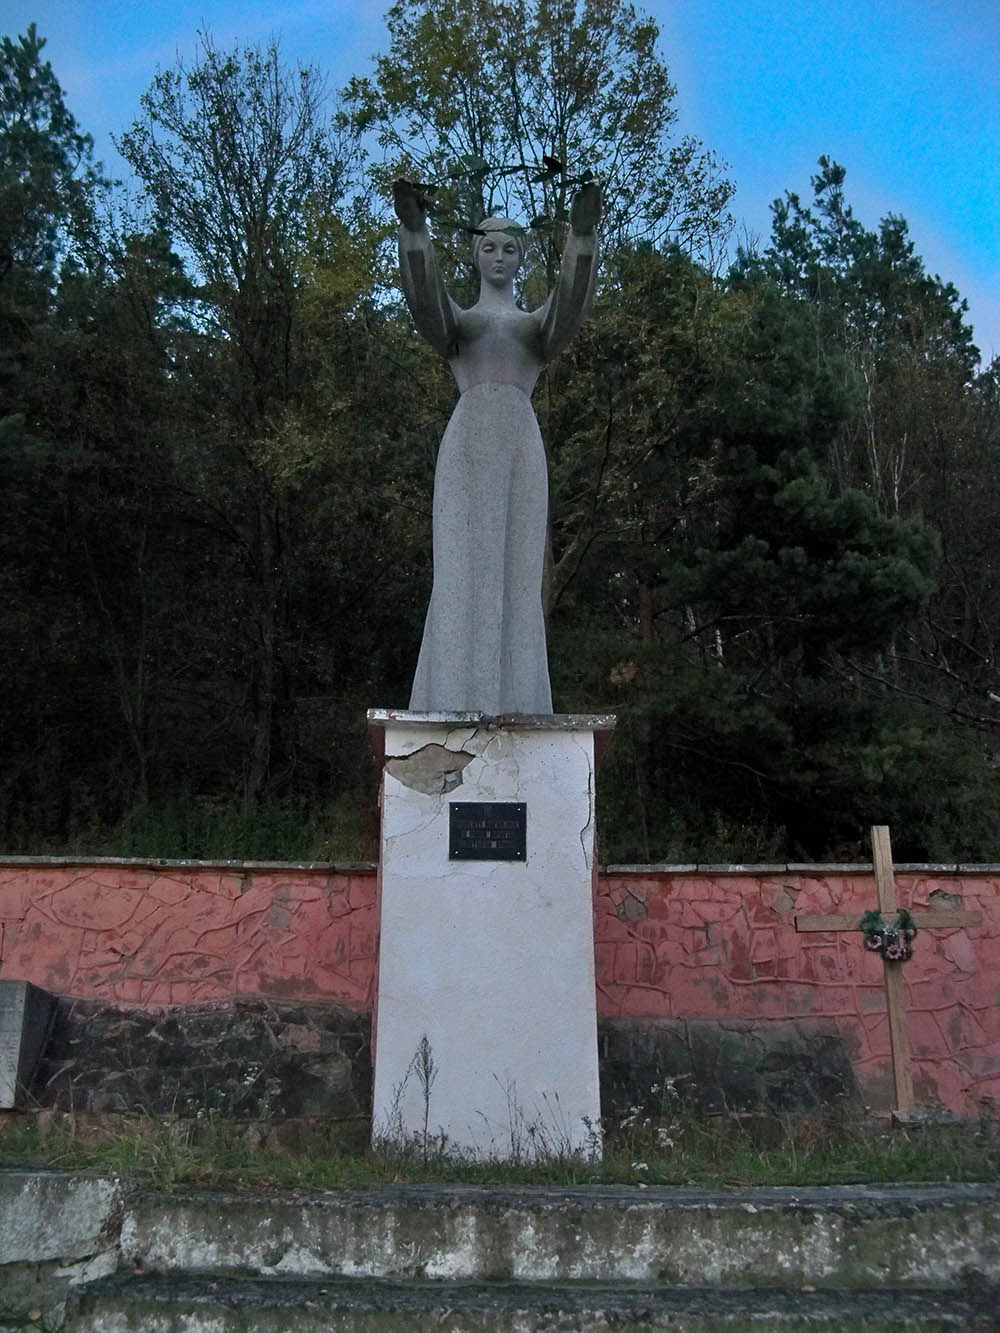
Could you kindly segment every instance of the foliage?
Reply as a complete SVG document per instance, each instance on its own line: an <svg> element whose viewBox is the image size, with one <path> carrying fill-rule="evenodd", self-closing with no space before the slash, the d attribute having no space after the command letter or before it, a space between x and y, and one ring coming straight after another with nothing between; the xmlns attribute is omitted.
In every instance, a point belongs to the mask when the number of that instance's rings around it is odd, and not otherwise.
<svg viewBox="0 0 1000 1333"><path fill-rule="evenodd" d="M0 835L5 852L83 851L172 856L350 857L373 854L376 779L363 717L368 706L405 704L431 581L430 519L435 453L455 388L395 300L384 212L360 187L363 147L380 136L386 160L367 174L378 182L402 163L447 179L442 205L470 217L494 208L544 218L526 299L556 265L567 181L589 169L603 176L609 208L604 272L592 318L534 392L551 470L550 656L557 708L618 712L619 724L599 785L602 858L613 861L854 857L866 824L889 822L905 859L996 859L1000 484L998 367L979 370L958 292L925 270L899 217L866 229L846 201L844 168L822 158L808 206L792 193L776 204L772 244L719 275L713 249L725 232L730 187L700 145L673 142L674 92L650 21L621 1L401 0L389 13L388 50L369 77L352 80L338 120L317 70L286 68L275 45L221 52L203 35L196 61L157 74L122 145L145 195L99 223L94 202L102 184L34 30L0 44L0 470L6 520L0 531Z"/></svg>
<svg viewBox="0 0 1000 1333"><path fill-rule="evenodd" d="M0 281L9 281L12 270L52 278L60 254L73 240L80 241L89 231L91 196L99 178L91 163L92 139L81 131L64 103L63 93L49 62L41 58L45 43L32 23L20 38L0 37Z"/></svg>
<svg viewBox="0 0 1000 1333"><path fill-rule="evenodd" d="M930 718L961 747L991 764L979 781L993 796L1000 687L996 652L1000 622L997 521L1000 516L1000 445L995 389L997 366L980 370L964 303L953 285L927 274L901 218L890 214L871 232L857 219L844 196L845 168L821 157L810 208L792 193L775 203L773 242L759 259L743 256L743 271L763 271L813 313L817 356L840 358L854 385L856 405L837 431L825 466L838 484L864 487L884 514L919 515L937 529L942 547L936 585L923 614L896 627L889 654L877 663L850 662L886 695Z"/></svg>
<svg viewBox="0 0 1000 1333"><path fill-rule="evenodd" d="M670 241L700 253L720 248L730 221L726 209L733 190L711 154L691 138L672 143L675 89L656 47L658 27L624 0L540 0L401 0L387 13L390 51L377 59L373 76L352 79L344 93L356 134L376 134L387 163L375 173L384 190L387 178L405 169L425 179L452 179L448 200L457 214L474 225L484 216L498 213L525 220L565 222L573 177L586 169L601 178L608 204L602 231L610 247L641 236L660 244ZM552 235L545 256L550 274L558 250ZM547 161L567 165L570 175L545 170Z"/></svg>
<svg viewBox="0 0 1000 1333"><path fill-rule="evenodd" d="M910 762L934 749L945 768L963 764L963 746L949 750L920 710L888 705L874 680L896 634L918 617L934 586L938 557L936 534L918 518L882 513L868 492L836 483L828 468L832 446L857 405L849 365L837 350L815 357L815 313L766 274L738 272L722 285L683 255L620 252L600 303L560 389L562 403L549 431L557 438L553 666L559 692L575 708L613 707L620 717L618 748L602 778L602 856L613 861L716 859L724 849L804 860L859 846L864 826L889 807L905 821L898 835L919 854L937 841L943 791L914 781ZM986 846L992 796L956 838Z"/></svg>
<svg viewBox="0 0 1000 1333"><path fill-rule="evenodd" d="M309 862L362 862L377 859L377 832L370 793L347 792L328 805L282 802L261 802L251 813L235 800L174 796L134 807L127 812L110 841L110 854L123 857L212 861L245 860Z"/></svg>

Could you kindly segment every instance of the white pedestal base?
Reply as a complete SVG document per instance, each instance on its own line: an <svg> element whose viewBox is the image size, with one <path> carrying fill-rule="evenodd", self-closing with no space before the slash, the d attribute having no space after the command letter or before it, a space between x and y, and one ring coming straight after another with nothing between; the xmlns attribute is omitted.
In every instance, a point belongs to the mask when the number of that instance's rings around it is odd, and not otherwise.
<svg viewBox="0 0 1000 1333"><path fill-rule="evenodd" d="M368 722L384 742L379 967L375 1035L374 1142L443 1144L446 1152L513 1161L566 1153L600 1154L593 920L595 743L608 737L614 718L562 716L493 719L474 714L427 714L371 710ZM449 860L449 803L455 801L526 803L526 855L523 861Z"/></svg>

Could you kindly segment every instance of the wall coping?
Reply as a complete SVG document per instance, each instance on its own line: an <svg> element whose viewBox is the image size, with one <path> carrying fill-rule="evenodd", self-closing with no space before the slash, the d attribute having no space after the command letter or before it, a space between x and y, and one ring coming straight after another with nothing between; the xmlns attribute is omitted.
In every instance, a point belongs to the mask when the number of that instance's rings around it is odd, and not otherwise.
<svg viewBox="0 0 1000 1333"><path fill-rule="evenodd" d="M170 859L149 857L19 856L0 854L0 867L24 867L117 866L130 868L247 871L347 873L355 874L375 874L378 868L376 862L310 862ZM776 863L744 864L668 863L605 865L598 867L602 874L626 877L662 874L730 876L770 876L788 874L815 876L832 875L874 875L871 862L851 863ZM1000 864L979 863L896 863L893 868L898 873L970 876L1000 876Z"/></svg>
<svg viewBox="0 0 1000 1333"><path fill-rule="evenodd" d="M709 864L702 863L680 864L661 863L646 865L608 865L600 867L603 874L620 876L659 874L757 876L792 874L815 876L832 875L875 875L872 862L840 863L818 863ZM978 863L893 863L894 873L909 873L943 875L979 875L995 877L1000 874L1000 864Z"/></svg>
<svg viewBox="0 0 1000 1333"><path fill-rule="evenodd" d="M6 866L23 867L116 866L132 868L171 869L219 869L233 871L249 870L260 871L295 871L366 874L377 872L377 862L297 862L277 861L173 859L149 857L127 858L123 857L53 856L17 856L0 854L0 869Z"/></svg>

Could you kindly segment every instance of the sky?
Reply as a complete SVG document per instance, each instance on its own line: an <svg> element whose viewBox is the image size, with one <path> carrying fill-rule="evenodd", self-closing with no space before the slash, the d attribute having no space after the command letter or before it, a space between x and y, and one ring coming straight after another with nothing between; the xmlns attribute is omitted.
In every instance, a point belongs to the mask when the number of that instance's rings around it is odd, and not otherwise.
<svg viewBox="0 0 1000 1333"><path fill-rule="evenodd" d="M970 305L969 317L985 362L1000 350L1000 0L650 0L636 5L660 25L660 47L677 89L678 132L696 135L725 162L738 188L732 209L742 231L766 243L770 228L770 202L790 189L807 201L819 156L826 153L847 168L846 196L863 224L872 229L887 212L903 216L928 270L953 283ZM17 35L34 20L70 108L112 176L126 173L110 141L139 115L139 99L158 68L194 58L198 29L207 28L220 48L278 37L284 59L317 65L337 89L352 75L370 72L373 56L386 50L385 3L362 0L156 0L0 0L0 35Z"/></svg>

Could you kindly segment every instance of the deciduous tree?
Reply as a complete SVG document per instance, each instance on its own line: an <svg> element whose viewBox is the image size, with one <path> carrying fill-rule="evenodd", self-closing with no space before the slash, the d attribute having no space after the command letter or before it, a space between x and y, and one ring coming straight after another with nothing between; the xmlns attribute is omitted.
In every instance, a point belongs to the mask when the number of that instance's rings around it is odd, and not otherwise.
<svg viewBox="0 0 1000 1333"><path fill-rule="evenodd" d="M283 432L303 385L296 347L300 270L311 225L338 207L348 181L349 155L334 131L323 79L313 67L287 68L275 44L224 53L204 34L197 62L159 72L142 101L144 116L120 141L119 149L143 183L156 215L191 268L208 332L217 330L215 405L198 437L190 469L208 488L222 528L230 533L234 575L240 570L242 589L236 601L245 620L244 702L247 736L242 789L247 806L257 801L267 786L277 733L287 720L290 673L282 655L288 643L289 516L287 488L269 464L268 440Z"/></svg>
<svg viewBox="0 0 1000 1333"><path fill-rule="evenodd" d="M344 92L356 133L375 133L387 159L378 180L404 170L446 186L435 199L441 209L474 226L486 214L503 213L525 223L537 219L547 240L543 250L550 278L558 253L558 238L575 180L586 170L602 178L607 206L602 232L609 248L642 237L704 254L719 251L730 220L726 211L732 192L713 155L691 138L675 138L675 90L657 46L657 24L620 0L403 0L388 11L389 52L378 58L373 76L352 79Z"/></svg>

